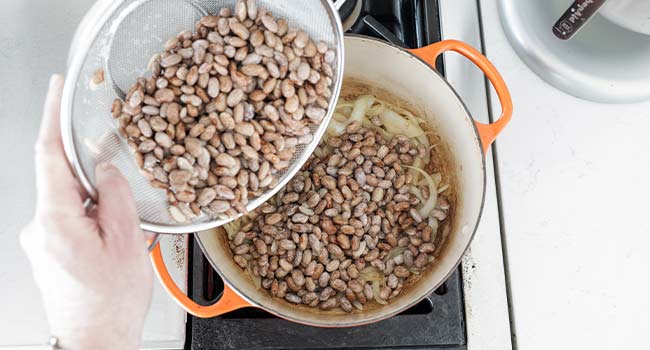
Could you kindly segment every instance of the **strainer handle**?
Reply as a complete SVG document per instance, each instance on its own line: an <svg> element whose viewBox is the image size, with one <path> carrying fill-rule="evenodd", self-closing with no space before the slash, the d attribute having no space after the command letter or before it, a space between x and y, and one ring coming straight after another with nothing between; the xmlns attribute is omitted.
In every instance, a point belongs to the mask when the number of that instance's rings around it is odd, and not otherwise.
<svg viewBox="0 0 650 350"><path fill-rule="evenodd" d="M158 244L160 240L162 237L162 235L158 233L153 233L154 237L150 240L148 240L148 251L151 252L152 252L155 247L159 245Z"/></svg>
<svg viewBox="0 0 650 350"><path fill-rule="evenodd" d="M162 237L159 233L153 233L154 237L150 240L148 240L148 251L151 252L157 245ZM91 197L89 197L85 199L83 203L83 207L86 213L87 213L94 208L95 204Z"/></svg>
<svg viewBox="0 0 650 350"><path fill-rule="evenodd" d="M187 296L177 285L170 275L164 262L161 251L160 246L156 245L150 254L153 266L156 273L163 286L176 302L180 306L190 314L197 317L204 318L215 317L240 308L253 306L237 294L226 283L221 298L214 304L207 306L199 305Z"/></svg>
<svg viewBox="0 0 650 350"><path fill-rule="evenodd" d="M501 75L493 64L481 53L466 43L456 40L444 40L421 48L410 50L410 52L417 56L434 68L437 57L446 51L453 51L458 53L469 59L472 62L482 71L492 84L498 95L502 110L501 115L497 120L490 124L486 124L475 121L475 126L481 141L484 153L487 153L489 147L509 122L513 112L513 105L510 93Z"/></svg>

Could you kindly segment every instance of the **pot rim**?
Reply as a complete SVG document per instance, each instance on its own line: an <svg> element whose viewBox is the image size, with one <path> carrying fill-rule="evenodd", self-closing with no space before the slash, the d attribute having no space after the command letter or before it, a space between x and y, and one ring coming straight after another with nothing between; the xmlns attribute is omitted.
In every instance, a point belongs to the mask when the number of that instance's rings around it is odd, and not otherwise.
<svg viewBox="0 0 650 350"><path fill-rule="evenodd" d="M413 297L411 301L401 307L395 307L391 309L389 305L383 306L387 311L378 316L355 322L335 324L323 324L295 318L281 313L265 305L258 303L243 293L225 277L212 257L207 251L201 239L200 235L195 235L196 241L210 264L229 287L238 295L253 307L257 307L276 316L295 323L311 326L326 328L344 328L364 325L381 321L394 316L410 308L425 298L432 293L449 278L452 273L457 269L470 246L476 234L482 216L485 203L486 185L486 164L485 151L481 141L479 133L473 118L464 102L456 91L440 72L420 58L406 49L395 44L365 35L355 34L345 34L345 39L351 38L355 40L361 40L372 41L398 50L401 54L405 54L426 67L451 90L456 97L457 101L465 112L466 117L470 119L474 133L476 144L478 145L481 156L482 186L481 201L477 218L468 242L457 260L442 278L424 293L416 297Z"/></svg>

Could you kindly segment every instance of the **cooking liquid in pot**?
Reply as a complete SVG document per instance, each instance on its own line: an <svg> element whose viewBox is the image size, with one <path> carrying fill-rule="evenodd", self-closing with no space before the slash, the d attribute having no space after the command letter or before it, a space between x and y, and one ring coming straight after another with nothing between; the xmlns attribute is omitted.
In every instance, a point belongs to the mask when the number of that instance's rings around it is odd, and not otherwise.
<svg viewBox="0 0 650 350"><path fill-rule="evenodd" d="M435 132L435 127L425 113L411 113L416 109L395 99L391 94L355 81L346 81L333 119L321 144L297 176L271 200L246 217L225 227L234 261L251 277L256 287L267 289L272 295L291 303L320 308L326 310L338 307L347 312L385 304L399 295L428 271L442 251L447 236L452 229L454 209L457 203L455 180L450 155L445 144Z"/></svg>

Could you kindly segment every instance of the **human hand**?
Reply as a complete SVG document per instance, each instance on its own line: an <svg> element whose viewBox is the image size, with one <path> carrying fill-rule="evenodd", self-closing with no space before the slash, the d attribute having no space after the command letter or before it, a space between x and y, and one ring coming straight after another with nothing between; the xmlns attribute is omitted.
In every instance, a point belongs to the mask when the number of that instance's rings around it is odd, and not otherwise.
<svg viewBox="0 0 650 350"><path fill-rule="evenodd" d="M45 105L40 133L35 146L37 193L36 215L21 233L21 244L31 263L35 280L41 292L52 334L58 337L60 347L67 349L137 349L140 343L144 320L151 300L153 277L148 257L146 239L139 227L139 220L128 183L115 167L101 164L96 170L98 205L88 214L83 207L84 191L70 169L65 156L60 134L59 110L64 77L55 74L51 79Z"/></svg>

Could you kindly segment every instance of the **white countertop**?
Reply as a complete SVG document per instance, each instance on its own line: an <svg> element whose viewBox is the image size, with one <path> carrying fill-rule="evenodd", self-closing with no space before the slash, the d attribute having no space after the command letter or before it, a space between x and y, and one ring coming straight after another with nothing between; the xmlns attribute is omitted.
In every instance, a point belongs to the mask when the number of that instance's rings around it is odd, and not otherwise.
<svg viewBox="0 0 650 350"><path fill-rule="evenodd" d="M472 242L462 261L464 294L468 349L473 350L511 349L511 334L501 240L501 231L500 227L493 153L490 149L486 155L486 195L480 222ZM446 79L451 84L465 104L474 119L484 123L489 123L488 102L483 73L468 60L456 53L446 53L444 57ZM460 40L481 51L482 47L478 8L476 0L440 0L439 5L442 38Z"/></svg>
<svg viewBox="0 0 650 350"><path fill-rule="evenodd" d="M33 147L41 117L42 105L49 77L53 73L65 71L65 62L73 31L94 0L51 1L47 0L11 0L2 2L0 13L0 106L2 113L0 120L0 146L5 150L2 175L0 173L0 217L2 221L0 228L0 340L0 348L30 348L46 342L49 336L48 329L38 290L32 279L29 264L18 243L18 232L30 219L33 214L35 197L33 155ZM185 313L169 297L156 280L149 314L145 322L143 346L147 348L182 348L185 336ZM182 264L172 262L168 265L174 277L183 283L186 272L186 258ZM170 237L163 241L163 251L170 255L175 248Z"/></svg>
<svg viewBox="0 0 650 350"><path fill-rule="evenodd" d="M520 349L604 349L621 348L632 349L647 348L647 332L650 328L650 286L647 249L650 244L650 228L647 199L650 194L650 158L646 153L650 146L650 102L627 105L607 105L580 100L555 89L538 78L516 55L502 31L495 0L480 1L487 55L501 71L512 93L515 113L509 126L497 141L497 150L509 284L516 345ZM499 115L499 102L492 93L493 114Z"/></svg>

